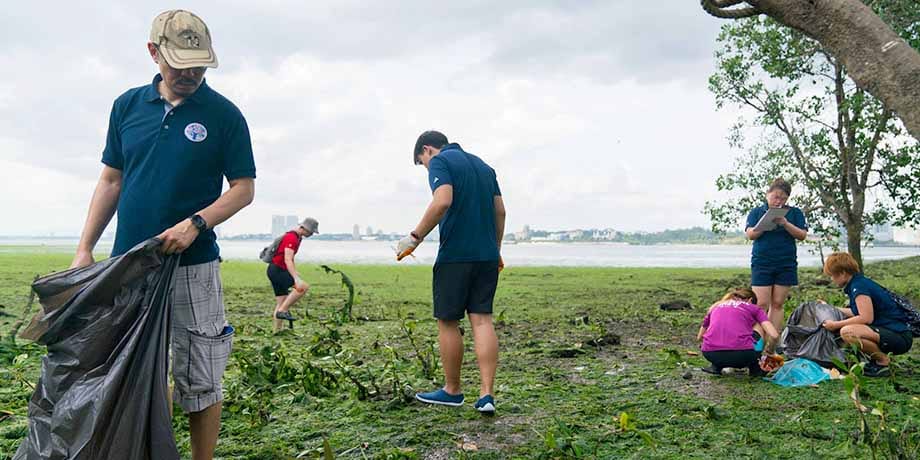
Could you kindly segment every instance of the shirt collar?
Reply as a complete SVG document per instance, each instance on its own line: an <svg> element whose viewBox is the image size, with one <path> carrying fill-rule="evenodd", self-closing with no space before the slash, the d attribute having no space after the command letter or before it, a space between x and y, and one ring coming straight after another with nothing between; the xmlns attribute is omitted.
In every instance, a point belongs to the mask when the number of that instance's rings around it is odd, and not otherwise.
<svg viewBox="0 0 920 460"><path fill-rule="evenodd" d="M862 273L855 273L847 283L844 289L845 292L849 292L852 284L857 278L863 277Z"/></svg>
<svg viewBox="0 0 920 460"><path fill-rule="evenodd" d="M462 149L458 143L449 143L441 148L441 151L448 150L458 150L462 151Z"/></svg>
<svg viewBox="0 0 920 460"><path fill-rule="evenodd" d="M154 76L151 84L145 90L144 100L148 102L159 102L161 99L158 89L159 82L164 78L159 73ZM211 91L205 79L204 79L198 89L190 96L186 98L183 103L190 101L192 102L203 103L207 94Z"/></svg>

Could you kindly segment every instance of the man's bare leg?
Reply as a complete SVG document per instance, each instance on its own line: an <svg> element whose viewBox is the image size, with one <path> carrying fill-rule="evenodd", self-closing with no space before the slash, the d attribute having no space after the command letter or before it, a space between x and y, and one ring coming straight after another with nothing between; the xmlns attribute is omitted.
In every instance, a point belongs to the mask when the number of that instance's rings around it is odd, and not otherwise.
<svg viewBox="0 0 920 460"><path fill-rule="evenodd" d="M287 296L276 296L276 305L274 309L272 314L273 324L273 332L279 332L283 327L283 320L279 319L275 317L275 313L277 313Z"/></svg>
<svg viewBox="0 0 920 460"><path fill-rule="evenodd" d="M222 403L218 402L202 411L189 414L191 446L193 460L212 460L217 443L220 427L220 421L222 409Z"/></svg>
<svg viewBox="0 0 920 460"><path fill-rule="evenodd" d="M290 293L284 300L281 305L277 308L276 312L285 312L289 311L290 307L305 295L306 291L301 292L296 290L297 289L292 289Z"/></svg>
<svg viewBox="0 0 920 460"><path fill-rule="evenodd" d="M438 320L439 334L440 354L445 377L445 383L444 390L448 393L454 395L461 393L460 373L463 357L463 339L459 332L458 321Z"/></svg>
<svg viewBox="0 0 920 460"><path fill-rule="evenodd" d="M494 328L491 314L484 314L470 313L469 317L473 332L474 340L474 347L481 376L481 380L480 397L493 394L493 388L498 360L498 341Z"/></svg>

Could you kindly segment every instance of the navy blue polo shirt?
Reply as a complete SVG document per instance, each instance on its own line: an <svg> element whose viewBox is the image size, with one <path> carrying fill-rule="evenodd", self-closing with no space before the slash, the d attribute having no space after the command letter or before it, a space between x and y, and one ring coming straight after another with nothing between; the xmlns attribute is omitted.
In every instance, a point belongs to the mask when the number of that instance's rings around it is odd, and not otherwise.
<svg viewBox="0 0 920 460"><path fill-rule="evenodd" d="M450 207L439 223L440 244L436 263L480 262L495 261L499 260L499 251L497 242L494 197L501 195L495 171L477 156L467 153L456 142L443 147L438 155L434 156L429 163L429 184L433 193L441 185L451 185L453 189L453 199Z"/></svg>
<svg viewBox="0 0 920 460"><path fill-rule="evenodd" d="M195 93L178 106L168 110L157 89L162 77L158 74L150 85L130 89L116 99L111 112L106 144L102 157L103 164L122 171L122 182L117 211L117 226L112 256L123 254L138 243L156 235L212 204L220 196L224 179L255 178L255 166L247 123L238 108L203 82ZM215 233L210 229L201 233L189 248L182 253L181 265L190 265L208 262L218 258L219 252Z"/></svg>
<svg viewBox="0 0 920 460"><path fill-rule="evenodd" d="M775 229L765 232L753 242L751 266L762 266L774 268L797 268L797 260L796 239L783 227L778 225ZM800 229L807 230L807 226L804 214L798 207L790 207L785 217L788 221ZM769 208L767 204L752 209L747 218L746 228L754 228Z"/></svg>
<svg viewBox="0 0 920 460"><path fill-rule="evenodd" d="M859 314L856 302L856 296L865 295L871 298L873 307L873 322L869 325L884 328L897 332L903 332L909 329L906 323L907 318L902 310L894 301L889 293L877 283L857 272L844 288L844 292L849 296L851 312L855 315Z"/></svg>

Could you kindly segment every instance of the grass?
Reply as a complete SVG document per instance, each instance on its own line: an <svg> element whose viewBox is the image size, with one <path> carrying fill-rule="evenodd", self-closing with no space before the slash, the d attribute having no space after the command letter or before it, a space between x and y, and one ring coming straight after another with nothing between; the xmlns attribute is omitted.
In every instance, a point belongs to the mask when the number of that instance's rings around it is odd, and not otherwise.
<svg viewBox="0 0 920 460"><path fill-rule="evenodd" d="M705 361L688 353L698 349L695 334L706 307L730 288L746 284L749 275L741 269L509 268L502 274L495 307L501 351L496 396L500 415L492 418L480 417L469 404L459 409L424 407L409 400L413 391L437 388L441 369L426 372L422 362L436 356L436 325L430 314L430 268L415 266L334 266L349 275L357 290L356 321L339 325L333 321L347 296L339 276L327 274L317 266L301 269L313 290L293 313L312 316L297 323L297 329L272 335L270 319L273 297L261 263L230 261L222 264L227 314L238 331L224 384L226 400L217 457L247 459L322 458L324 439L339 458L477 458L871 458L871 448L855 439L859 416L840 381L825 382L814 388L785 389L743 376L712 377L697 370ZM918 445L920 416L920 351L896 358L896 377L869 380L862 390L862 402L873 407L883 402L888 424L903 433L906 445ZM67 267L67 253L12 250L0 255L0 335L5 336L23 311L32 277ZM7 379L0 390L0 459L10 458L25 433L29 388L23 383ZM867 274L896 291L920 299L920 258L870 265ZM0 354L0 370L36 382L42 348L19 341L13 349ZM816 269L803 269L787 310L802 301L820 297L839 305L845 300L840 290L823 285ZM467 395L476 397L479 377L469 339L462 377ZM176 416L175 430L183 455L188 455L189 443L186 417ZM691 301L691 311L663 312L657 304L676 299ZM23 353L29 356L14 367L11 357Z"/></svg>

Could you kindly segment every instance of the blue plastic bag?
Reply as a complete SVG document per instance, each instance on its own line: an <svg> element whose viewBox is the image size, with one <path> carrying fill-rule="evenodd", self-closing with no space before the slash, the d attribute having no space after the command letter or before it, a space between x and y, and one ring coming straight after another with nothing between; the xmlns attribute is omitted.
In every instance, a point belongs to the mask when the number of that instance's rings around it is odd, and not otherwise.
<svg viewBox="0 0 920 460"><path fill-rule="evenodd" d="M764 379L775 384L785 387L797 387L814 385L826 380L830 380L830 376L824 370L821 366L813 361L803 358L798 358L787 362L770 377Z"/></svg>

